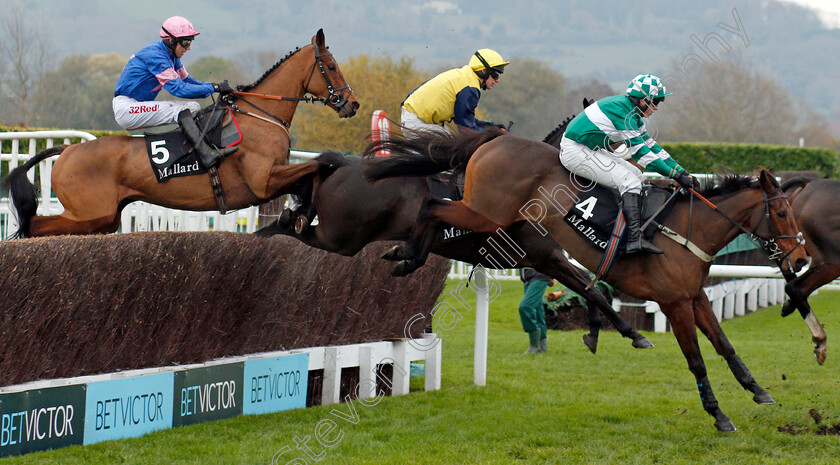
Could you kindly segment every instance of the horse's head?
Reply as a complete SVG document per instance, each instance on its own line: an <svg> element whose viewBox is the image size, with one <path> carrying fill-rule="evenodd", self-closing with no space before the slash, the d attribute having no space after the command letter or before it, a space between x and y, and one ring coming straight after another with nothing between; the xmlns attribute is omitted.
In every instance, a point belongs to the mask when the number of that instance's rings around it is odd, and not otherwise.
<svg viewBox="0 0 840 465"><path fill-rule="evenodd" d="M804 247L804 240L795 221L793 212L786 196L773 174L766 170L761 170L759 177L759 183L763 192L764 200L763 217L756 220L758 225L754 230L756 235L766 239L765 247L770 255L779 265L784 274L794 273L806 265L809 260Z"/></svg>
<svg viewBox="0 0 840 465"><path fill-rule="evenodd" d="M324 30L320 28L312 40L314 55L314 61L312 71L305 85L306 92L324 99L326 104L336 110L340 117L353 117L360 106L352 90L346 81L337 63L325 44ZM321 79L315 78L316 68L319 72Z"/></svg>

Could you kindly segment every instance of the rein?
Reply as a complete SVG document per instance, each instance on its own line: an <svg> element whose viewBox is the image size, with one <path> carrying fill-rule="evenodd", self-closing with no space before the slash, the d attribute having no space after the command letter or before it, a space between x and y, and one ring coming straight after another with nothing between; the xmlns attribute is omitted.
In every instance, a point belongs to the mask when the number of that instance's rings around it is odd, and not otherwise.
<svg viewBox="0 0 840 465"><path fill-rule="evenodd" d="M801 232L795 236L777 234L770 218L771 214L769 204L772 200L783 198L788 198L784 193L770 198L762 191L765 214L755 227L753 231L748 230L740 223L721 210L714 204L690 187L689 191L713 210L725 218L753 240L759 242L767 253L770 259L775 261L781 270L782 264L796 249L804 244L804 239ZM768 224L773 235L770 239L765 239L757 235L756 232L765 218L768 220ZM797 239L797 245L786 253L779 246L776 241L785 238ZM689 224L689 235L690 233L690 222ZM790 268L793 268L789 262Z"/></svg>

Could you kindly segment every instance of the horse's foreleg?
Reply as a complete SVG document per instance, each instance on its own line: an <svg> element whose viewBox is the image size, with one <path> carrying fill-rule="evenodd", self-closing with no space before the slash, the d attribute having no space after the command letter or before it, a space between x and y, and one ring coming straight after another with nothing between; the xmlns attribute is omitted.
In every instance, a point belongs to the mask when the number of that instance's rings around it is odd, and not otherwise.
<svg viewBox="0 0 840 465"><path fill-rule="evenodd" d="M698 327L713 345L717 353L726 360L732 373L744 389L754 393L753 400L759 404L775 404L774 400L756 381L749 370L737 354L720 327L705 293L701 293L693 300L693 305L695 320Z"/></svg>
<svg viewBox="0 0 840 465"><path fill-rule="evenodd" d="M813 265L808 271L801 276L788 282L784 288L790 299L784 303L782 310L782 316L787 316L797 308L812 333L812 340L815 344L814 354L819 364L823 364L827 355L826 333L807 301L808 297L818 288L840 276L840 265L832 264L820 264L815 266Z"/></svg>
<svg viewBox="0 0 840 465"><path fill-rule="evenodd" d="M673 332L688 363L689 368L696 378L699 393L704 410L715 418L715 427L722 432L734 432L736 428L729 418L721 411L708 379L705 364L700 351L695 326L695 320L691 302L686 300L675 303L668 307L663 306L670 321Z"/></svg>

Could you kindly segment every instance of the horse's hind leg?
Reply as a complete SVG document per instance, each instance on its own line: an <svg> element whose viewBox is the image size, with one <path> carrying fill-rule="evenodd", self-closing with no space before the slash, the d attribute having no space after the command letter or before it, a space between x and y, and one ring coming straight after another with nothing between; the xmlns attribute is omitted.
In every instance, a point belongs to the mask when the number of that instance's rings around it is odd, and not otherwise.
<svg viewBox="0 0 840 465"><path fill-rule="evenodd" d="M710 341L719 355L726 360L732 373L744 389L754 393L753 400L759 404L775 404L774 400L756 381L749 370L737 354L726 336L723 332L712 310L711 305L705 293L701 292L693 301L694 316L697 326Z"/></svg>
<svg viewBox="0 0 840 465"><path fill-rule="evenodd" d="M427 258L436 235L440 232L443 224L463 228L480 233L494 233L503 228L498 224L470 209L460 201L455 202L431 197L425 197L412 236L404 246L393 249L387 253L385 258L392 260L404 259L397 266L392 274L396 276L405 276L423 265Z"/></svg>
<svg viewBox="0 0 840 465"><path fill-rule="evenodd" d="M113 215L90 220L78 221L62 215L55 216L36 216L32 218L29 230L29 237L50 236L68 234L76 234L80 235L110 233L117 231L120 225L119 214L115 219Z"/></svg>
<svg viewBox="0 0 840 465"><path fill-rule="evenodd" d="M722 432L734 432L736 428L729 418L723 413L719 406L708 379L705 364L700 351L695 326L695 320L691 302L687 300L673 303L668 306L660 304L671 322L672 330L688 363L688 367L695 377L702 404L705 411L715 418L715 427Z"/></svg>
<svg viewBox="0 0 840 465"><path fill-rule="evenodd" d="M559 247L552 251L546 264L541 266L538 270L555 278L568 288L583 297L587 302L589 319L590 333L583 336L584 343L592 352L596 354L599 330L602 325L599 310L611 321L620 334L633 340L633 346L637 348L652 348L653 344L640 334L615 311L602 293L594 288L586 289L589 280L589 276L569 262L560 250Z"/></svg>

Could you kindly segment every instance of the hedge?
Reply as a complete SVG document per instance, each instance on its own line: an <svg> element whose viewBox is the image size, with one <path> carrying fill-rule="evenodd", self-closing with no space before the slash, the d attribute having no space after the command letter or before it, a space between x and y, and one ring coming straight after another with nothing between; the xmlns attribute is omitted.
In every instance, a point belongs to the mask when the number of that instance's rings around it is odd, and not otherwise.
<svg viewBox="0 0 840 465"><path fill-rule="evenodd" d="M760 167L769 168L779 171L816 171L825 177L840 177L840 154L835 150L826 148L802 147L762 144L718 143L701 142L703 143L665 143L661 145L686 169L694 173L715 173L725 168L741 173L748 173Z"/></svg>

